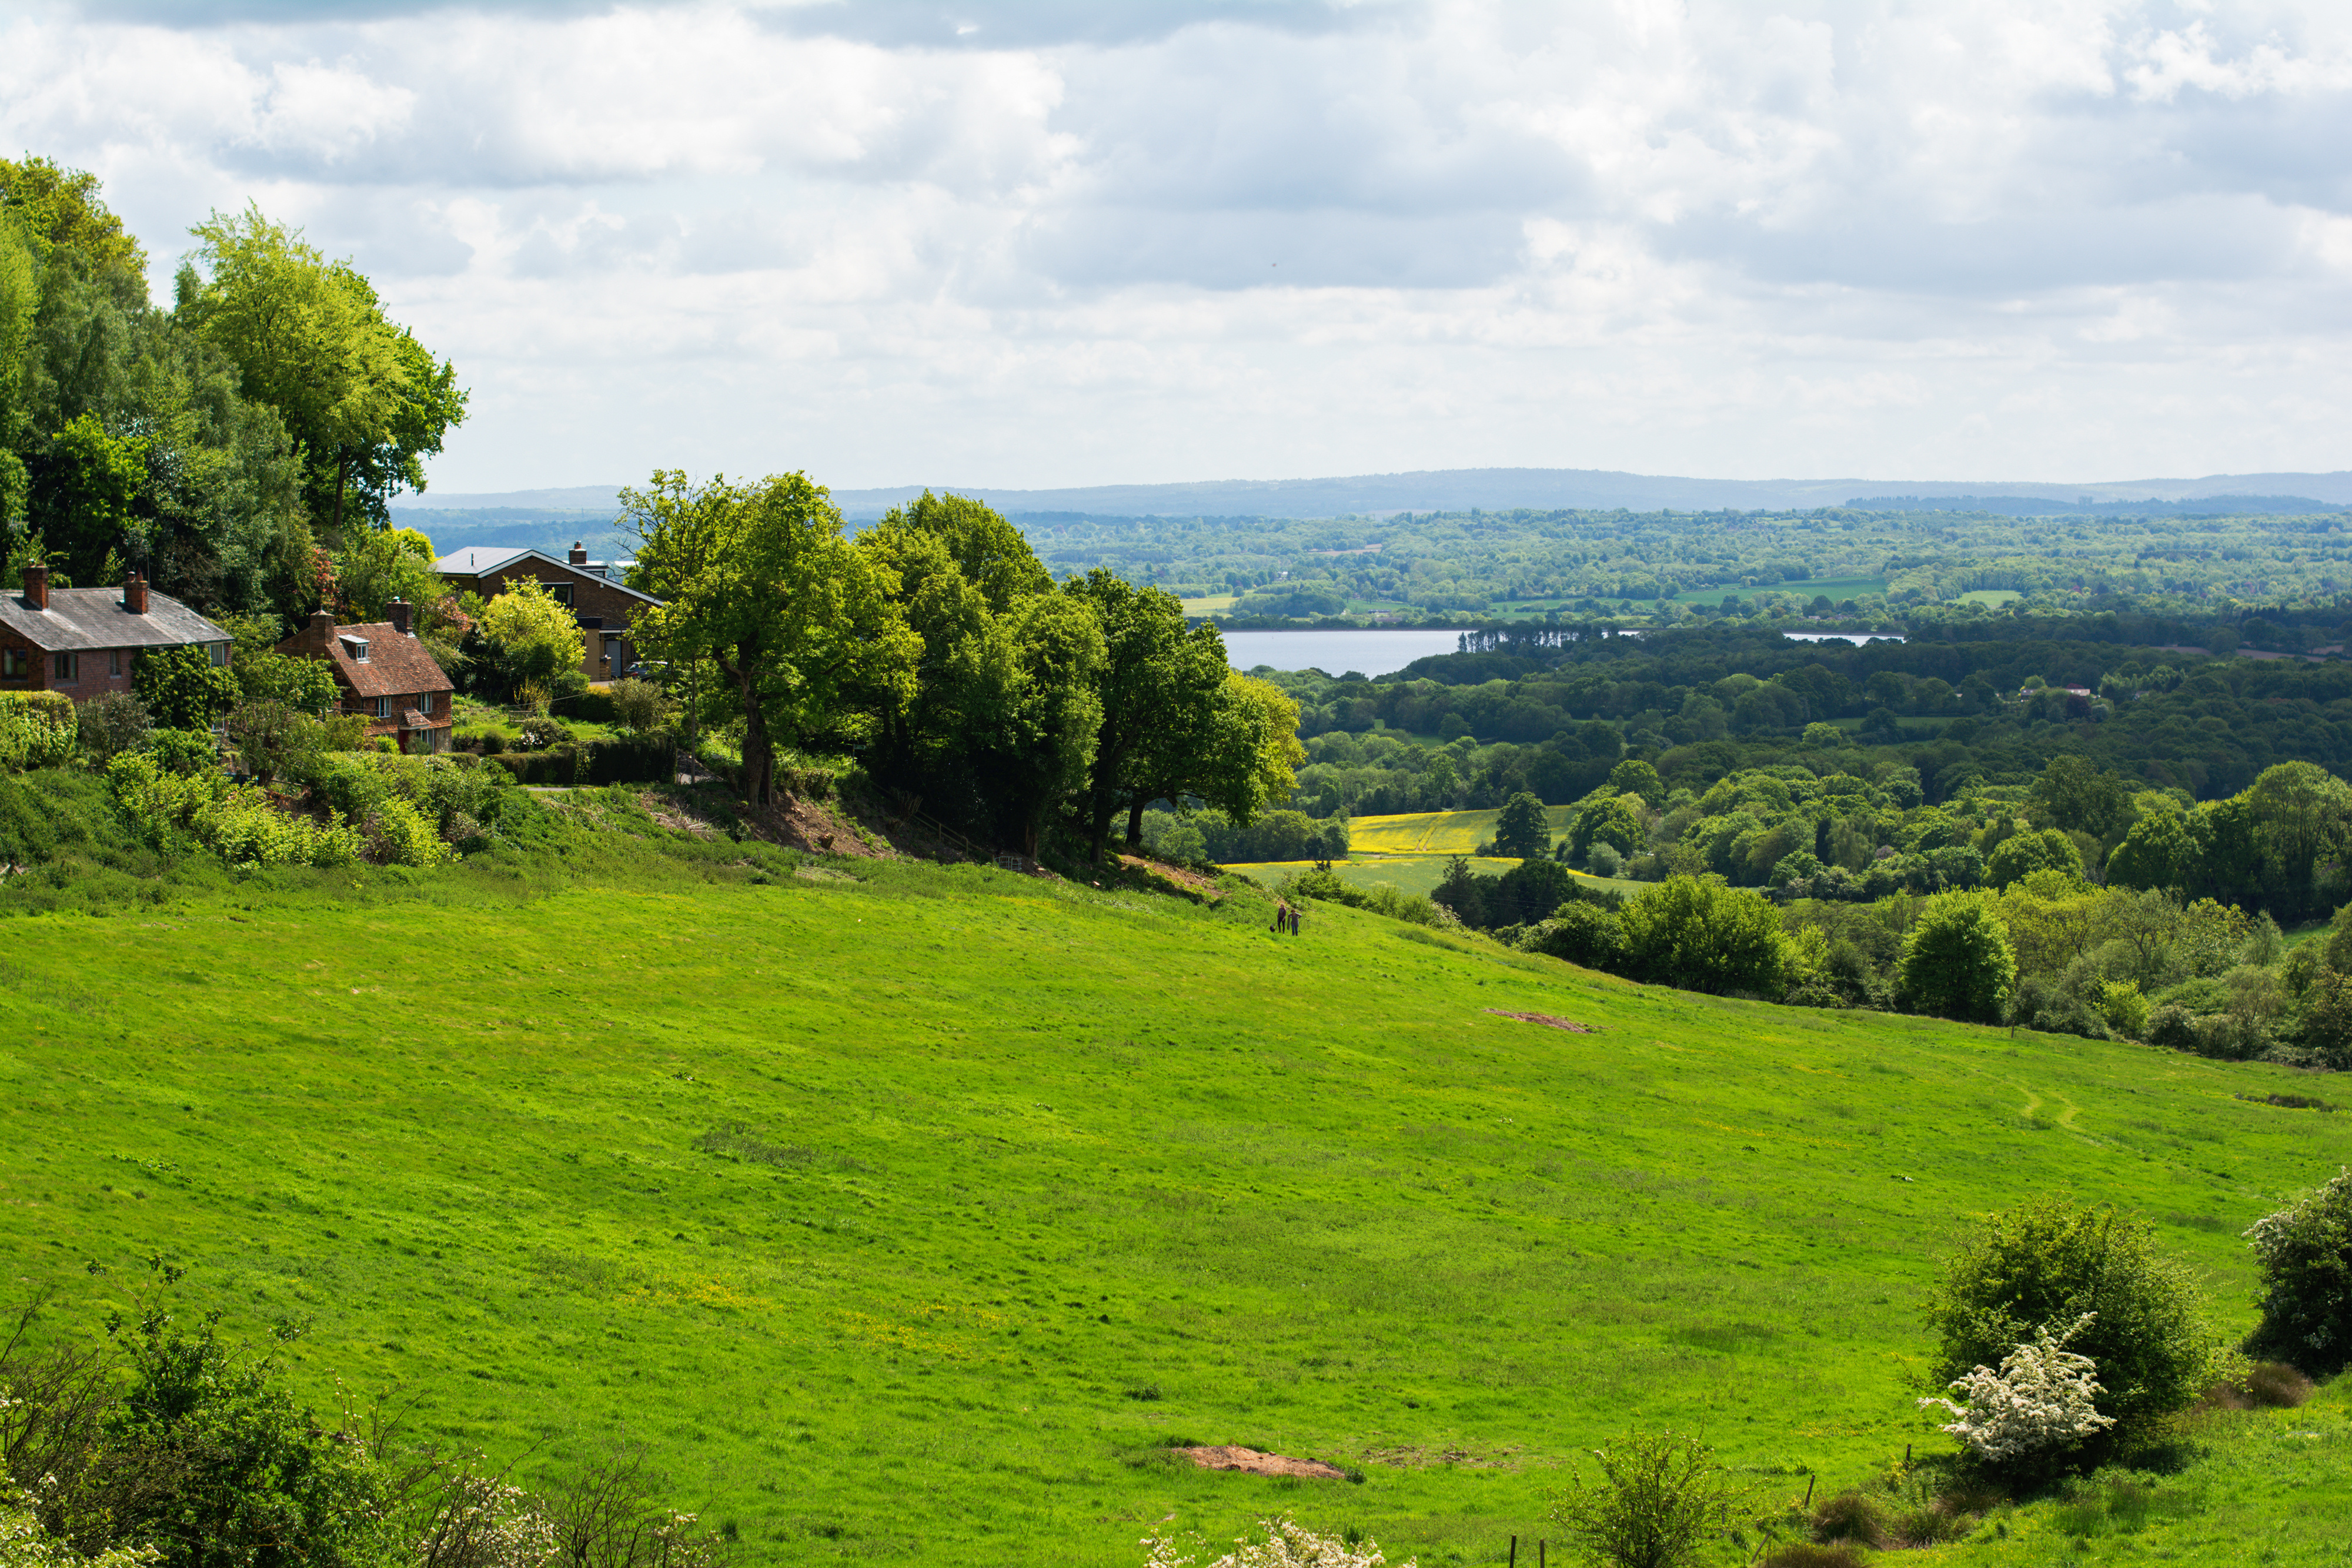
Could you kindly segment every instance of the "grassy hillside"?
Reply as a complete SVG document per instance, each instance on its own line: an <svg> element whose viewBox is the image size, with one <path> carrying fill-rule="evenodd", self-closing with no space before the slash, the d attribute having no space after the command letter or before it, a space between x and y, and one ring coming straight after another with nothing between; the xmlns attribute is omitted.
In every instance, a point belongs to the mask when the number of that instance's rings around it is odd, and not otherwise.
<svg viewBox="0 0 2352 1568"><path fill-rule="evenodd" d="M194 1269L183 1292L257 1338L280 1317L311 1320L291 1354L309 1393L399 1387L426 1426L544 1469L633 1438L761 1563L877 1556L974 1563L1134 1564L1134 1540L1160 1520L1223 1536L1275 1507L1436 1563L1496 1561L1508 1533L1539 1534L1544 1495L1576 1448L1635 1424L1698 1427L1764 1486L1862 1479L1935 1435L1911 1401L1926 1352L1912 1303L1957 1224L1989 1207L2053 1189L2147 1210L2211 1277L2220 1315L2244 1325L2251 1277L2237 1230L2352 1156L2352 1120L2239 1100L2290 1085L2284 1071L1879 1015L1819 1013L1648 989L1342 910L1279 938L1248 893L1216 909L974 869L808 862L750 848L723 877L634 877L532 894L492 870L356 885L265 882L123 915L36 915L0 924L0 1246L16 1279L60 1286L70 1322L124 1300L139 1258L161 1247ZM2295 1490L2306 1510L2346 1497L2342 1401L2249 1417L2211 1505ZM1170 1466L1168 1437L1247 1443L1360 1469L1361 1485L1270 1480ZM2210 1507L2167 1534L2188 1558L2227 1562ZM2056 1526L2021 1528L1969 1562L2036 1562ZM648 842L661 831L613 797L613 826ZM1496 1009L1570 1018L1589 1034L1501 1017Z"/></svg>

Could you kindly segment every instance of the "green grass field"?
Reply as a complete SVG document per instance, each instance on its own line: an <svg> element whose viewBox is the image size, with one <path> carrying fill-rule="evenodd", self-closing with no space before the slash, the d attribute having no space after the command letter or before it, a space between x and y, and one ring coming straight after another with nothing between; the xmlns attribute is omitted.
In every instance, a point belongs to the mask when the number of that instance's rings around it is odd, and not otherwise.
<svg viewBox="0 0 2352 1568"><path fill-rule="evenodd" d="M807 862L761 850L730 880L634 878L532 894L498 869L209 894L118 916L31 915L8 922L0 983L0 1239L14 1281L58 1286L68 1323L121 1303L156 1248L194 1269L181 1293L256 1340L281 1317L310 1320L291 1367L309 1396L396 1389L423 1426L540 1472L631 1440L647 1444L677 1501L738 1535L747 1561L1132 1565L1159 1521L1226 1538L1276 1509L1433 1563L1500 1562L1509 1534L1539 1535L1545 1498L1578 1449L1635 1424L1701 1430L1760 1488L1845 1485L1941 1438L1912 1404L1927 1352L1913 1304L1958 1226L1989 1207L2053 1190L2144 1210L2211 1280L2215 1314L2234 1332L2252 1322L2245 1225L2352 1158L2352 1120L2242 1101L2301 1082L2284 1070L1874 1014L1811 1012L1643 988L1349 911L1319 909L1301 938L1277 937L1246 890L1220 910L967 868ZM2336 1562L2340 1537L2294 1524L2346 1513L2347 1424L2336 1393L2305 1410L2233 1418L2204 1466L2164 1484L2202 1501L2081 1552L2032 1513L1952 1558L2021 1564L2141 1552L2216 1563L2258 1538L2277 1563ZM1362 1485L1271 1480L1170 1465L1170 1437L1247 1443L1361 1469ZM1497 1009L1572 1018L1589 1035L1497 1017Z"/></svg>
<svg viewBox="0 0 2352 1568"><path fill-rule="evenodd" d="M1996 609L2025 597L2020 591L1978 590L1958 594L1950 601L1960 603L1977 603Z"/></svg>

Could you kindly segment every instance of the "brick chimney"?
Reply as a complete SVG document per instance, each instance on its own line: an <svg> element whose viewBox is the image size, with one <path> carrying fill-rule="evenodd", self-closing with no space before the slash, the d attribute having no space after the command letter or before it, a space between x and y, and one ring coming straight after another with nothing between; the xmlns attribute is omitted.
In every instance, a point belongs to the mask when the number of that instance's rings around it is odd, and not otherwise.
<svg viewBox="0 0 2352 1568"><path fill-rule="evenodd" d="M134 571L125 579L121 603L128 612L142 616L148 612L148 589L143 578Z"/></svg>
<svg viewBox="0 0 2352 1568"><path fill-rule="evenodd" d="M49 602L48 572L46 565L26 565L23 571L23 599L29 608L47 611Z"/></svg>
<svg viewBox="0 0 2352 1568"><path fill-rule="evenodd" d="M569 551L569 564L577 567L586 566L589 558L583 542L575 540Z"/></svg>
<svg viewBox="0 0 2352 1568"><path fill-rule="evenodd" d="M322 656L331 655L336 622L331 612L323 609L313 612L302 635L301 645L305 651L314 652Z"/></svg>
<svg viewBox="0 0 2352 1568"><path fill-rule="evenodd" d="M403 599L394 599L387 602L386 609L387 619L398 634L412 635L411 623L412 606Z"/></svg>

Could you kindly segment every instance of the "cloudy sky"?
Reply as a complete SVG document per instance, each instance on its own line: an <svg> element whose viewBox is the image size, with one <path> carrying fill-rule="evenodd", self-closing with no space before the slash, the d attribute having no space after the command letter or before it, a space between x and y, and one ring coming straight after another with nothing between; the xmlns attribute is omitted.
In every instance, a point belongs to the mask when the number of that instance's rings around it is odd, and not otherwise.
<svg viewBox="0 0 2352 1568"><path fill-rule="evenodd" d="M16 0L0 14L0 142L92 169L153 255L160 299L193 222L252 201L358 265L474 391L474 415L433 474L444 492L620 481L660 465L743 473L802 467L841 487L928 482L1034 486L1527 465L1708 476L2076 479L2352 466L2352 5L2117 0L1499 4L1363 0L1015 0L422 5L287 0Z"/></svg>

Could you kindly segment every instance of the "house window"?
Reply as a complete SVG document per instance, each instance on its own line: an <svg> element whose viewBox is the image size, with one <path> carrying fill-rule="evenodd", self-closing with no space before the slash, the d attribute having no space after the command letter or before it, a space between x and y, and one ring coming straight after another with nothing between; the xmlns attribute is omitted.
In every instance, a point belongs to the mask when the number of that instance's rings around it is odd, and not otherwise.
<svg viewBox="0 0 2352 1568"><path fill-rule="evenodd" d="M425 716L430 716L433 711L433 694L427 692L420 694L418 701L419 711Z"/></svg>
<svg viewBox="0 0 2352 1568"><path fill-rule="evenodd" d="M209 645L209 653L210 663L216 667L226 667L228 662L229 643L217 643Z"/></svg>
<svg viewBox="0 0 2352 1568"><path fill-rule="evenodd" d="M26 679L29 674L30 661L27 653L24 649L12 647L0 651L0 678L17 680Z"/></svg>
<svg viewBox="0 0 2352 1568"><path fill-rule="evenodd" d="M548 591L558 603L569 608L574 603L574 585L569 582L543 582L540 585Z"/></svg>
<svg viewBox="0 0 2352 1568"><path fill-rule="evenodd" d="M393 716L393 699L388 696L380 696L375 701L375 716L379 718L388 718Z"/></svg>
<svg viewBox="0 0 2352 1568"><path fill-rule="evenodd" d="M110 675L119 678L122 674L122 650L110 650Z"/></svg>
<svg viewBox="0 0 2352 1568"><path fill-rule="evenodd" d="M74 684L78 679L78 654L71 653L57 653L52 655L52 679L60 684Z"/></svg>

